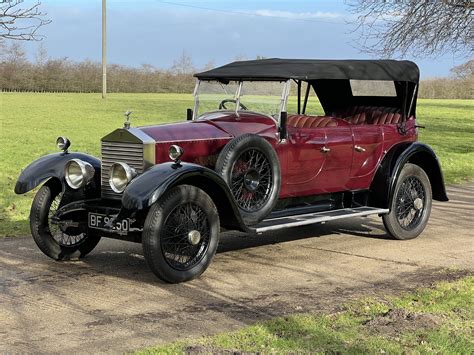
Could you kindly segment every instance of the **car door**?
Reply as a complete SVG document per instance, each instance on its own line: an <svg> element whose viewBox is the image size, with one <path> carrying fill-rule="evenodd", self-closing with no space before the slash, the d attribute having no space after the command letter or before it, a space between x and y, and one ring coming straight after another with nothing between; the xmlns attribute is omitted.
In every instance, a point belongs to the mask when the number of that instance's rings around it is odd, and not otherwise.
<svg viewBox="0 0 474 355"><path fill-rule="evenodd" d="M321 150L325 147L326 141L326 134L324 128L304 128L288 127L288 143L287 147L288 151L287 160L288 161L285 188L286 193L290 196L293 195L300 196L310 194L316 184L315 182L322 170L326 159L326 154Z"/></svg>
<svg viewBox="0 0 474 355"><path fill-rule="evenodd" d="M370 124L363 125L352 125L352 131L354 142L353 156L351 170L351 177L349 187L351 189L365 189L369 187L373 176L383 153L383 135L382 126Z"/></svg>
<svg viewBox="0 0 474 355"><path fill-rule="evenodd" d="M324 128L326 137L326 149L324 166L318 178L317 185L314 187L317 193L335 192L347 190L347 185L350 178L351 167L353 158L353 140L351 128L349 124L343 120L337 119L338 126Z"/></svg>

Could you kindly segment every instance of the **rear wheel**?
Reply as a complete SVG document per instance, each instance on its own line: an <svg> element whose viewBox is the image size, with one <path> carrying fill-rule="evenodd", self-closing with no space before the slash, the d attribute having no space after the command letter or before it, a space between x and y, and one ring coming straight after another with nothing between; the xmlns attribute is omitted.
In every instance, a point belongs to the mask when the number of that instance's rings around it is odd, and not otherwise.
<svg viewBox="0 0 474 355"><path fill-rule="evenodd" d="M211 198L203 191L196 187L188 185L180 185L170 190L151 207L145 222L142 241L145 258L152 271L161 279L167 282L176 283L187 281L199 276L207 269L217 249L220 229L218 212Z"/></svg>
<svg viewBox="0 0 474 355"><path fill-rule="evenodd" d="M399 176L392 199L389 213L383 216L383 221L386 229L389 234L396 239L404 240L416 238L425 228L430 215L432 203L432 193L429 179L423 169L416 165L408 163L404 166Z"/></svg>
<svg viewBox="0 0 474 355"><path fill-rule="evenodd" d="M100 236L93 236L82 230L80 228L68 226L56 218L55 215L60 205L62 197L61 187L51 184L45 184L40 188L35 197L32 206L30 214L30 226L33 238L37 245L44 254L56 260L66 260L82 258L93 250L100 240Z"/></svg>

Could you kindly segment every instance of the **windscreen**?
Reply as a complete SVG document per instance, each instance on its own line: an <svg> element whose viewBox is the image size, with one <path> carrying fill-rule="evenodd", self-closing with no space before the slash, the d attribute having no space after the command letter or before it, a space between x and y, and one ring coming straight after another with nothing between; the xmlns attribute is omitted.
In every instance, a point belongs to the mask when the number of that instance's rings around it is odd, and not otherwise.
<svg viewBox="0 0 474 355"><path fill-rule="evenodd" d="M246 110L272 116L277 118L280 112L283 92L285 86L285 82L257 81L246 81L242 82L242 86L239 91L240 83L235 81L224 84L217 81L200 81L196 97L198 101L197 109L199 117L207 112L222 110L235 111L241 111ZM239 101L240 103L238 109L236 106Z"/></svg>
<svg viewBox="0 0 474 355"><path fill-rule="evenodd" d="M280 112L282 95L284 88L285 82L260 81L258 82L247 81L243 83L240 98L241 107L247 110L272 116L276 119Z"/></svg>
<svg viewBox="0 0 474 355"><path fill-rule="evenodd" d="M236 97L239 84L236 82L229 82L227 85L216 81L200 81L197 96L199 102L198 111L198 115L202 115L203 113L220 110L235 110Z"/></svg>

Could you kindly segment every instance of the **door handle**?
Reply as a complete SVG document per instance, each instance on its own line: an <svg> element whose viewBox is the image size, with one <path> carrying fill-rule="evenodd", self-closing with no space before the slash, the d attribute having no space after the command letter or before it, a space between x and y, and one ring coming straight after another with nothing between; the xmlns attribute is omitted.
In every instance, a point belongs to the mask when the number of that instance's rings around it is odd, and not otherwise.
<svg viewBox="0 0 474 355"><path fill-rule="evenodd" d="M366 149L360 146L357 145L353 148L358 152L365 152L366 150Z"/></svg>
<svg viewBox="0 0 474 355"><path fill-rule="evenodd" d="M327 153L330 152L330 148L326 147L323 147L319 150L323 153Z"/></svg>

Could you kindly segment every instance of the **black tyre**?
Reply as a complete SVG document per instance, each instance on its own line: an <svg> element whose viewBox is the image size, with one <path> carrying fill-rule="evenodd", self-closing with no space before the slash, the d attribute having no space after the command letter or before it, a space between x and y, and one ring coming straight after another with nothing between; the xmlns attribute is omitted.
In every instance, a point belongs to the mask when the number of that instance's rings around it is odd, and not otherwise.
<svg viewBox="0 0 474 355"><path fill-rule="evenodd" d="M280 190L281 180L281 174L279 160L275 151L269 142L261 137L253 134L246 134L235 138L228 143L220 153L217 161L215 170L222 176L229 186L237 204L244 222L248 225L252 225L256 224L265 218L273 209L277 203Z"/></svg>
<svg viewBox="0 0 474 355"><path fill-rule="evenodd" d="M196 187L188 185L180 185L167 192L151 207L145 222L142 241L145 258L152 271L161 279L170 283L177 283L186 281L196 278L206 270L217 250L220 228L218 212L211 198L203 191Z"/></svg>
<svg viewBox="0 0 474 355"><path fill-rule="evenodd" d="M68 260L82 258L93 250L100 240L99 236L92 236L77 228L64 228L54 219L54 215L58 208L62 197L61 189L53 184L45 184L40 188L35 197L30 212L30 227L33 238L40 250L46 255L55 260Z"/></svg>
<svg viewBox="0 0 474 355"><path fill-rule="evenodd" d="M430 181L423 169L416 165L408 163L403 167L396 184L390 207L390 212L383 216L383 222L387 231L393 238L403 240L416 238L425 228L431 212L432 202L432 193Z"/></svg>

